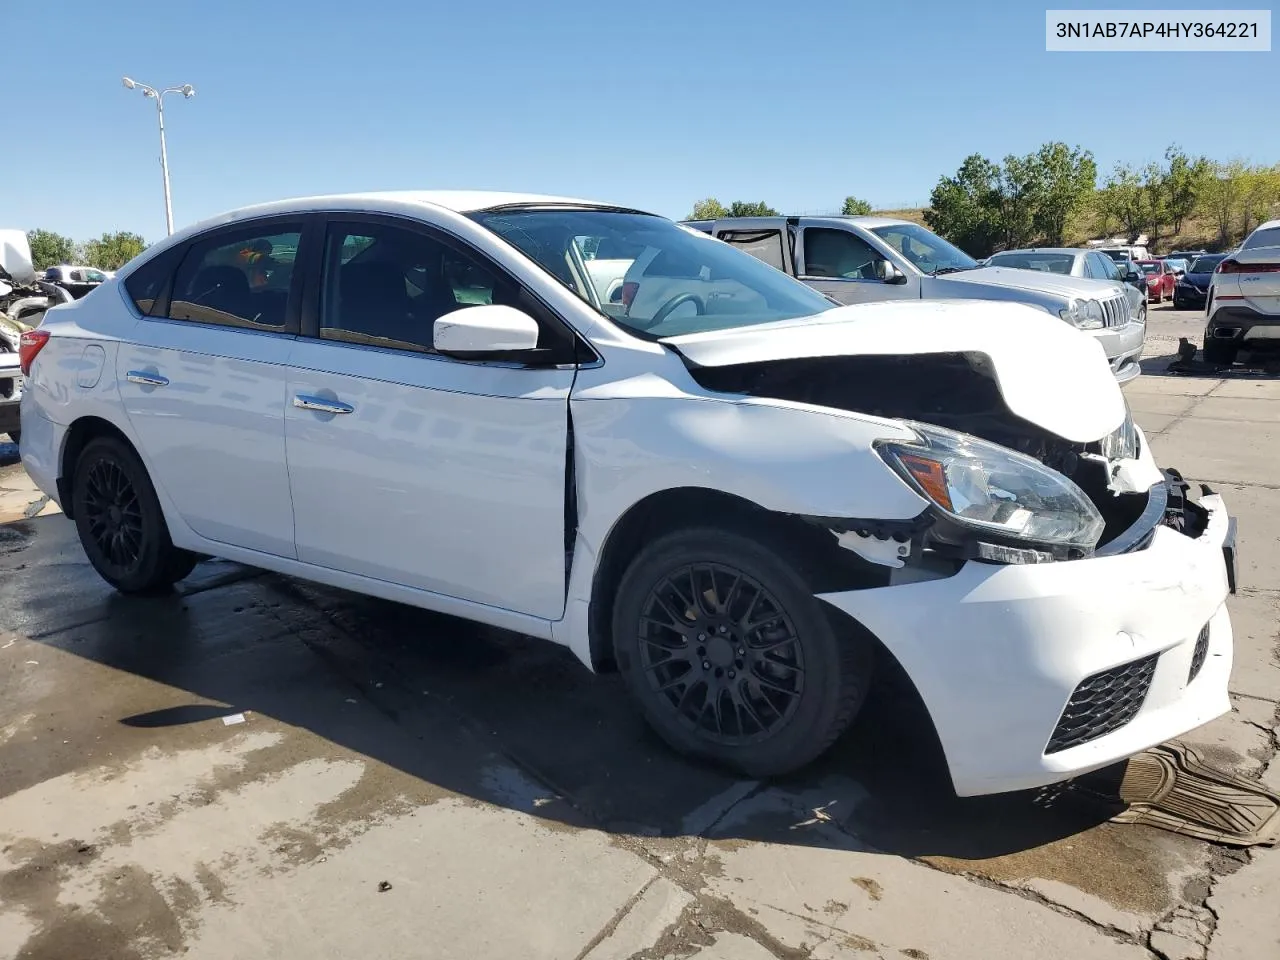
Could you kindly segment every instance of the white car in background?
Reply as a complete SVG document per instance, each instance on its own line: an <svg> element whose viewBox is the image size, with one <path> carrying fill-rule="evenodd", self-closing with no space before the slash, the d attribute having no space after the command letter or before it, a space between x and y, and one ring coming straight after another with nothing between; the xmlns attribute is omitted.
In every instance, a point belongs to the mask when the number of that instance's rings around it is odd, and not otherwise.
<svg viewBox="0 0 1280 960"><path fill-rule="evenodd" d="M1280 354L1280 220L1272 220L1257 227L1238 248L1219 262L1212 275L1207 296L1203 352L1205 361L1226 366L1232 364L1240 353L1274 357Z"/></svg>
<svg viewBox="0 0 1280 960"><path fill-rule="evenodd" d="M1056 781L1124 758L1227 712L1233 633L1224 600L1234 584L1234 526L1220 497L1161 472L1095 342L1029 305L968 300L842 306L734 247L644 212L583 201L510 194L405 193L324 197L254 206L189 228L155 245L85 299L50 309L40 328L22 334L24 466L74 523L89 560L105 579L129 594L165 589L208 554L564 643L590 669L618 669L647 720L676 749L759 777L796 769L819 755L852 723L881 663L898 662L917 688L934 723L959 794L994 793ZM602 297L586 261L607 248L644 265L624 303ZM656 264L662 298L647 296Z"/></svg>

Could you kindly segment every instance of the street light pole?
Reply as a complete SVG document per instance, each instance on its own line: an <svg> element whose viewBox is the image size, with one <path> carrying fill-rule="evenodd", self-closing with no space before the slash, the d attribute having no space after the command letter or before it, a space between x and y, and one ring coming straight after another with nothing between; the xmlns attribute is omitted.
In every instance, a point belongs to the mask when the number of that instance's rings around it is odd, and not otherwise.
<svg viewBox="0 0 1280 960"><path fill-rule="evenodd" d="M123 77L122 82L127 89L140 89L144 96L156 100L160 139L160 161L162 168L167 231L170 236L173 232L173 222L167 152L164 123L163 99L166 94L179 93L188 100L195 95L194 87L190 84L158 90L150 86L138 83L128 77Z"/></svg>

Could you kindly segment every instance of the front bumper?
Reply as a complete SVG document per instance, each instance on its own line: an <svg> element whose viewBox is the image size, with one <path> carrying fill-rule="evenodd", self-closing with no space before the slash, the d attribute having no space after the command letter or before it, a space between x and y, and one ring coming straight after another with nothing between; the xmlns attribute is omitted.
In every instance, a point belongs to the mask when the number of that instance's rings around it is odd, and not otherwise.
<svg viewBox="0 0 1280 960"><path fill-rule="evenodd" d="M1135 320L1131 320L1121 326L1088 331L1102 346L1114 376L1121 384L1129 382L1141 373L1140 361L1145 339L1146 325Z"/></svg>
<svg viewBox="0 0 1280 960"><path fill-rule="evenodd" d="M1176 286L1174 292L1174 298L1175 304L1186 304L1195 307L1203 307L1207 299L1207 291L1202 291L1192 285L1190 286Z"/></svg>
<svg viewBox="0 0 1280 960"><path fill-rule="evenodd" d="M1195 539L1161 524L1131 552L1037 565L997 565L972 561L948 578L820 596L877 635L908 673L928 708L947 759L956 793L964 796L1022 790L1060 781L1113 763L1202 725L1230 709L1227 688L1234 642L1225 600L1234 585L1234 525L1219 495L1205 495L1199 503L1209 512L1205 528Z"/></svg>

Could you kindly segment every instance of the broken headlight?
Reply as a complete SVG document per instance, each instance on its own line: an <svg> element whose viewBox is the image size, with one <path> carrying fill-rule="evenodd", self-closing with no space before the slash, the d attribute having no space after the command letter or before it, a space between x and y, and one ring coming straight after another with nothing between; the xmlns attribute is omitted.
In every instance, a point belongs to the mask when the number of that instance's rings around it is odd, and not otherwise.
<svg viewBox="0 0 1280 960"><path fill-rule="evenodd" d="M1140 455L1141 447L1137 429L1134 423L1131 412L1126 408L1125 420L1119 428L1102 439L1099 444L1101 454L1109 461L1128 459L1135 459Z"/></svg>
<svg viewBox="0 0 1280 960"><path fill-rule="evenodd" d="M972 532L1028 544L1091 551L1104 529L1104 519L1080 488L1068 478L1035 460L1004 447L971 436L929 425L907 422L919 438L917 442L886 441L877 445L878 454L910 485L956 523Z"/></svg>

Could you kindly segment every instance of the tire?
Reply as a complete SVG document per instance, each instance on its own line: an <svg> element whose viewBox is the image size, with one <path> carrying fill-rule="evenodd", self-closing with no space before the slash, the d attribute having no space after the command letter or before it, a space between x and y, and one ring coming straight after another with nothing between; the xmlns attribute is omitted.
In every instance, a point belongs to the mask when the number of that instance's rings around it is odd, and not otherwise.
<svg viewBox="0 0 1280 960"><path fill-rule="evenodd" d="M1216 339L1206 338L1203 345L1203 357L1206 362L1218 366L1229 367L1234 363L1238 348L1234 342L1224 342Z"/></svg>
<svg viewBox="0 0 1280 960"><path fill-rule="evenodd" d="M786 553L742 534L712 527L673 532L649 544L639 553L621 578L615 601L612 627L615 658L627 685L649 724L678 753L724 765L750 777L776 776L801 768L824 752L851 723L866 698L874 662L872 643L855 626L844 624L815 597L803 572L785 560ZM693 611L691 576L697 581L698 611Z"/></svg>
<svg viewBox="0 0 1280 960"><path fill-rule="evenodd" d="M191 573L198 557L173 545L153 486L139 457L128 445L115 437L100 437L89 442L77 458L73 472L71 498L78 535L89 561L102 578L124 594L143 594L162 591Z"/></svg>

